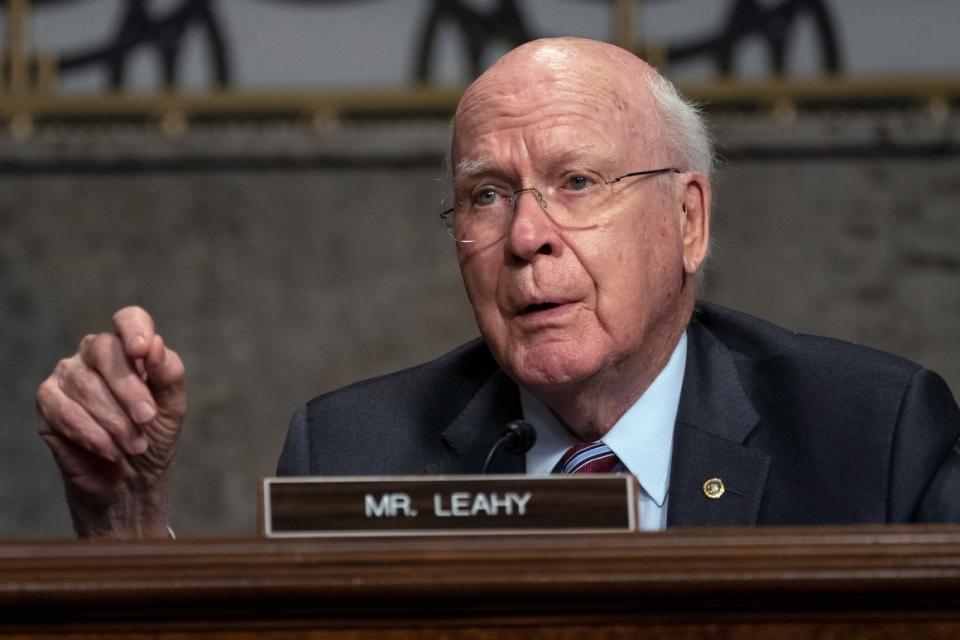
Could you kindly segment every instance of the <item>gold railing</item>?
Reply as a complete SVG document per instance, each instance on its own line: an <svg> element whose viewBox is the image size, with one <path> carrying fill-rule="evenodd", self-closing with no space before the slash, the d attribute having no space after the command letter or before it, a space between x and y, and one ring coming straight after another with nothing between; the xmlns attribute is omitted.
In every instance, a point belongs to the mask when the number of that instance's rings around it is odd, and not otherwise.
<svg viewBox="0 0 960 640"><path fill-rule="evenodd" d="M213 120L280 119L324 128L343 120L376 117L449 117L462 90L429 88L293 91L224 91L139 94L119 92L88 95L57 93L57 61L53 55L30 53L30 0L8 0L4 46L0 53L0 126L16 137L28 137L36 126L51 122L100 122L118 120L156 126L169 135L178 135L196 123ZM862 107L874 105L925 109L938 118L949 114L960 102L960 77L900 77L868 79L835 78L757 82L719 81L679 87L685 95L714 109L765 110L788 118L801 109L825 105ZM643 3L636 0L617 0L611 7L611 40L661 58L664 52L636 35L636 24L642 17Z"/></svg>

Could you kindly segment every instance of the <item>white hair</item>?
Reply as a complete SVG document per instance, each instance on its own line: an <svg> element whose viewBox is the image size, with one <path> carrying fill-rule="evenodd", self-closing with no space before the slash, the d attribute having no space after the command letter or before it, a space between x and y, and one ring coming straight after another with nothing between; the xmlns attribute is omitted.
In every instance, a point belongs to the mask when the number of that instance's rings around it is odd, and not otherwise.
<svg viewBox="0 0 960 640"><path fill-rule="evenodd" d="M657 108L663 128L664 144L671 150L678 154L686 165L685 169L701 173L710 178L714 168L714 158L710 133L700 108L695 104L683 98L671 82L658 73L649 75L648 86Z"/></svg>
<svg viewBox="0 0 960 640"><path fill-rule="evenodd" d="M662 143L671 151L678 155L682 163L687 165L682 169L701 173L711 180L715 164L711 136L706 122L698 105L683 98L671 82L658 73L648 75L648 86L659 114L661 126ZM704 287L705 267L709 258L711 246L708 245L707 252L694 277L695 295Z"/></svg>

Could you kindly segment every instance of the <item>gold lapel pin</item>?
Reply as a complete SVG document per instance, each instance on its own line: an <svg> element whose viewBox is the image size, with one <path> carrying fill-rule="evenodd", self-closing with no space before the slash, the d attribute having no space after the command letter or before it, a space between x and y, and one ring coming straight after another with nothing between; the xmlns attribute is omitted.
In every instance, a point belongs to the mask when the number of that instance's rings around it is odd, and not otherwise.
<svg viewBox="0 0 960 640"><path fill-rule="evenodd" d="M725 487L722 480L719 478L714 477L707 480L703 485L703 492L706 497L710 499L718 499L725 493Z"/></svg>

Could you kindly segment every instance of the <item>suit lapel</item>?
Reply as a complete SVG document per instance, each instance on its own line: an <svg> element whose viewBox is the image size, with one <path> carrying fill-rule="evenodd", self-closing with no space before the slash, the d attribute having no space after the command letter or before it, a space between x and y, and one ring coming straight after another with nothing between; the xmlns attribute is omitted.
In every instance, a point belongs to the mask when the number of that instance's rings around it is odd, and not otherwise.
<svg viewBox="0 0 960 640"><path fill-rule="evenodd" d="M741 377L732 353L698 322L692 321L688 330L688 352L674 438L668 505L668 526L756 525L770 462L767 454L749 448L744 442L759 423L759 417L741 385ZM423 474L478 474L488 453L507 422L523 417L517 387L500 369L496 369L441 434L448 450L446 454L426 465ZM491 473L525 473L524 456L500 454L491 467ZM703 485L713 477L723 481L724 493L718 498L708 498Z"/></svg>
<svg viewBox="0 0 960 640"><path fill-rule="evenodd" d="M770 462L768 455L750 448L743 443L759 422L759 417L744 391L738 369L732 353L698 322L693 321L688 330L688 353L675 432L668 503L668 526L756 525ZM705 488L705 483L715 478L722 482L723 494L718 496Z"/></svg>
<svg viewBox="0 0 960 640"><path fill-rule="evenodd" d="M448 454L424 467L424 474L475 474L480 472L487 454L508 422L522 417L517 387L500 369L496 369L459 414L441 434L448 447ZM502 453L495 458L489 473L525 473L525 461L523 456Z"/></svg>

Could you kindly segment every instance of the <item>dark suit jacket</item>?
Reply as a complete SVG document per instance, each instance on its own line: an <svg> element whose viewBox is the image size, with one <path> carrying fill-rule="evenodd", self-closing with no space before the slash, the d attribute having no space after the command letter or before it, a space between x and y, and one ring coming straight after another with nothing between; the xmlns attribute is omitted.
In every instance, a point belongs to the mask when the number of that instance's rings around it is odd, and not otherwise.
<svg viewBox="0 0 960 640"><path fill-rule="evenodd" d="M903 359L847 343L789 332L766 322L713 305L700 304L688 328L688 354L675 432L668 502L668 525L718 525L941 521L960 521L960 412L944 381L937 375ZM495 363L485 345L477 339L434 361L398 373L358 383L312 400L294 415L279 464L279 475L446 474L477 473L504 424L521 416L517 387ZM493 472L523 473L523 457L504 455L497 459ZM705 480L721 477L727 489L720 499L707 499L702 488Z"/></svg>

